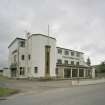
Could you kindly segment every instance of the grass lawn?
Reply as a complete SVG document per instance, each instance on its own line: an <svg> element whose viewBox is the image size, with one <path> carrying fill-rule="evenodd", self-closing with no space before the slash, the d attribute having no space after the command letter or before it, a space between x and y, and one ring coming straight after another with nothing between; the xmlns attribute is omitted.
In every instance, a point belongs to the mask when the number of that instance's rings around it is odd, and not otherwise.
<svg viewBox="0 0 105 105"><path fill-rule="evenodd" d="M6 88L1 88L0 86L0 97L7 96L17 93L18 93L18 90Z"/></svg>

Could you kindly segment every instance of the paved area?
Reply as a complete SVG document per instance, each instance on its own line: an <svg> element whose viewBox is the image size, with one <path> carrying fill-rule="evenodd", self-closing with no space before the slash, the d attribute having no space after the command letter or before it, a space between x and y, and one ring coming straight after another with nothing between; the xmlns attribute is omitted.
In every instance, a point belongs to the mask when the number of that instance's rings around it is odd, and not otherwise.
<svg viewBox="0 0 105 105"><path fill-rule="evenodd" d="M0 101L0 105L105 105L105 84L96 84L98 85L94 85L82 86L75 87L63 88L65 87L60 88L56 88L52 90L45 91L41 93L37 94L18 95L18 96L11 97L7 100L3 101Z"/></svg>
<svg viewBox="0 0 105 105"><path fill-rule="evenodd" d="M12 88L20 90L21 93L24 94L30 94L28 93L33 94L35 94L46 91L55 89L56 88L64 88L71 87L71 80L67 80L53 81L37 81L33 80L35 81L23 80L7 80L3 81L0 81L0 86L5 87Z"/></svg>

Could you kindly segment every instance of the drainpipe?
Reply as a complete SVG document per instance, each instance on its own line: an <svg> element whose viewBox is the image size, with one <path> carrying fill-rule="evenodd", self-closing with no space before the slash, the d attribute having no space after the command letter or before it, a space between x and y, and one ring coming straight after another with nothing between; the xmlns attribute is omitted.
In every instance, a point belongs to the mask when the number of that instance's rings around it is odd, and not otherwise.
<svg viewBox="0 0 105 105"><path fill-rule="evenodd" d="M20 45L18 41L18 58L17 69L17 74L16 75L19 79L19 54L20 56L19 51L19 46L20 48L19 44Z"/></svg>

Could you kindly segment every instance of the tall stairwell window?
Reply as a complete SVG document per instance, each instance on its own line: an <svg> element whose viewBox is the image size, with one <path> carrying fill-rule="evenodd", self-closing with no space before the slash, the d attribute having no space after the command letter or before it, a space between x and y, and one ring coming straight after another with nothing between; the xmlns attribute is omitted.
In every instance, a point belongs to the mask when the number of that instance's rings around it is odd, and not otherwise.
<svg viewBox="0 0 105 105"><path fill-rule="evenodd" d="M45 47L45 75L49 76L50 74L50 46L48 45L46 46Z"/></svg>

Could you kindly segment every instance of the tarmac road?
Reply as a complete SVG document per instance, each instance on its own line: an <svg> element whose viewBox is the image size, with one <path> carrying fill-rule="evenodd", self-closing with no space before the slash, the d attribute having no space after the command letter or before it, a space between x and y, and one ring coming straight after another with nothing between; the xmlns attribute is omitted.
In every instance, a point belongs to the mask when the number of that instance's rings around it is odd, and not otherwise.
<svg viewBox="0 0 105 105"><path fill-rule="evenodd" d="M9 100L0 101L0 105L105 105L105 84L99 84L95 85L81 86L66 88L57 88L53 90L49 90L38 94L29 94L13 96L9 98L7 99Z"/></svg>

